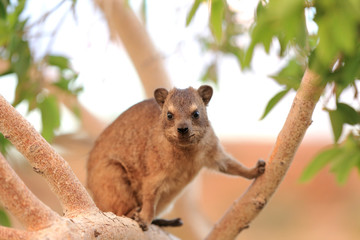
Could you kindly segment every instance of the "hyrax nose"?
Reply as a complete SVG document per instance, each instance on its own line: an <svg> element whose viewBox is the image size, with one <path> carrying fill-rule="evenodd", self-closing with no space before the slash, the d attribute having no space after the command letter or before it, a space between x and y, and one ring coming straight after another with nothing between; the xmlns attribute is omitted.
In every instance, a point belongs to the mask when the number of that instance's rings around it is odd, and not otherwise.
<svg viewBox="0 0 360 240"><path fill-rule="evenodd" d="M184 128L177 128L177 131L181 134L185 134L190 130L186 127L182 127Z"/></svg>

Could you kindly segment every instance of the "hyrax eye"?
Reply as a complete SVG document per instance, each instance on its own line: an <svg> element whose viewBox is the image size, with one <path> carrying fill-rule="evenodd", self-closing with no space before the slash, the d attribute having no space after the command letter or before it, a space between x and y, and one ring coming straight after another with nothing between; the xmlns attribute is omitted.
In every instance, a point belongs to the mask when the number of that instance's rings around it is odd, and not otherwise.
<svg viewBox="0 0 360 240"><path fill-rule="evenodd" d="M200 115L199 111L197 110L192 113L193 118L198 119Z"/></svg>
<svg viewBox="0 0 360 240"><path fill-rule="evenodd" d="M173 119L173 114L171 112L167 112L167 119L169 120Z"/></svg>

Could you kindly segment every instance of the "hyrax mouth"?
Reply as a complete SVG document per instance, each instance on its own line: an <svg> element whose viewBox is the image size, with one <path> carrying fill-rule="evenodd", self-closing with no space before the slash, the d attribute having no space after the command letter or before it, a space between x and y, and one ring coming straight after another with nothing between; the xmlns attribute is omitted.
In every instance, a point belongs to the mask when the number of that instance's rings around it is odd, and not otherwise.
<svg viewBox="0 0 360 240"><path fill-rule="evenodd" d="M178 138L177 139L178 144L183 145L191 145L196 143L195 135L194 133L192 134L185 134L187 135L178 134Z"/></svg>

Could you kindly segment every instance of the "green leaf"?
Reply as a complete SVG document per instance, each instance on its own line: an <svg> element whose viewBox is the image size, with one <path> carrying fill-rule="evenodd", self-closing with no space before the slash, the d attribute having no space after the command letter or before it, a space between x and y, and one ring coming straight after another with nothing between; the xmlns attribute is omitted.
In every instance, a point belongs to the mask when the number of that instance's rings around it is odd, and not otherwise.
<svg viewBox="0 0 360 240"><path fill-rule="evenodd" d="M186 18L186 26L190 26L189 25L191 22L200 5L201 2L203 2L203 0L195 0L193 5L192 6L192 7L189 12Z"/></svg>
<svg viewBox="0 0 360 240"><path fill-rule="evenodd" d="M360 161L360 150L359 146L358 137L354 136L351 132L348 136L344 142L341 147L344 150L342 154L337 157L332 163L332 166L330 170L334 173L335 173L338 183L343 184L345 183L349 176L352 169L358 165Z"/></svg>
<svg viewBox="0 0 360 240"><path fill-rule="evenodd" d="M6 155L7 149L7 148L10 144L10 141L6 139L3 135L3 134L0 133L0 152L4 155Z"/></svg>
<svg viewBox="0 0 360 240"><path fill-rule="evenodd" d="M328 111L330 119L333 132L334 136L334 141L337 143L342 133L344 121L343 116L341 112L337 110L330 110Z"/></svg>
<svg viewBox="0 0 360 240"><path fill-rule="evenodd" d="M10 37L12 33L12 29L9 29L8 25L5 20L4 20L0 18L0 46L6 45L9 41Z"/></svg>
<svg viewBox="0 0 360 240"><path fill-rule="evenodd" d="M346 104L342 103L337 103L337 109L342 115L343 121L348 124L353 125L360 123L360 114L354 109L350 106Z"/></svg>
<svg viewBox="0 0 360 240"><path fill-rule="evenodd" d="M329 163L331 167L330 171L335 174L337 179L338 183L343 184L346 182L350 174L351 170L355 168L359 168L360 164L360 139L357 133L350 133L345 140L341 145L336 145L332 148L324 151L317 155L311 163L307 167L303 173L300 180L303 181L307 181L311 178L322 168Z"/></svg>
<svg viewBox="0 0 360 240"><path fill-rule="evenodd" d="M278 0L274 1L270 1L264 6L265 1L260 1L256 10L256 17L251 32L251 40L248 51L246 52L245 61L244 60L245 67L249 66L250 64L255 46L259 44L263 45L266 52L269 53L273 39L277 38L280 44L279 56L283 56L287 49L292 46L302 49L306 46L307 35L304 11L304 0L294 0L290 1L286 0Z"/></svg>
<svg viewBox="0 0 360 240"><path fill-rule="evenodd" d="M222 39L222 25L225 8L225 4L224 0L212 0L211 3L210 15L210 19L209 24L210 22L210 28L215 39L218 43L220 43Z"/></svg>
<svg viewBox="0 0 360 240"><path fill-rule="evenodd" d="M42 124L42 136L49 142L51 142L54 136L54 132L60 125L60 112L57 99L54 95L50 95L45 97L43 101L39 104L39 108L41 112Z"/></svg>
<svg viewBox="0 0 360 240"><path fill-rule="evenodd" d="M345 183L349 176L351 171L358 163L360 159L360 152L356 151L351 151L343 154L338 158L339 160L332 166L331 170L336 176L338 183L343 184Z"/></svg>
<svg viewBox="0 0 360 240"><path fill-rule="evenodd" d="M337 143L342 133L343 127L345 123L352 125L354 125L360 123L360 116L358 112L350 106L346 104L337 102L337 109L335 110L328 110L329 115L331 123L334 136L334 141Z"/></svg>
<svg viewBox="0 0 360 240"><path fill-rule="evenodd" d="M277 81L279 84L284 85L288 88L293 88L291 89L297 90L300 85L301 81L304 71L304 69L302 65L298 63L299 62L295 59L291 59L288 63L277 75L271 76L270 77Z"/></svg>
<svg viewBox="0 0 360 240"><path fill-rule="evenodd" d="M144 24L146 25L147 21L147 0L142 0L141 9L141 18Z"/></svg>
<svg viewBox="0 0 360 240"><path fill-rule="evenodd" d="M0 208L0 224L1 226L10 227L11 225L11 224L10 220L8 216L4 210Z"/></svg>
<svg viewBox="0 0 360 240"><path fill-rule="evenodd" d="M275 95L275 96L270 99L265 109L263 114L260 119L261 120L263 120L267 115L281 99L288 93L290 89L289 88L282 91L281 91Z"/></svg>
<svg viewBox="0 0 360 240"><path fill-rule="evenodd" d="M20 35L19 37L17 33L13 33L10 38L9 47L8 45L8 50L10 54L11 63L11 67L17 75L18 76L18 80L20 81L25 78L28 72L29 68L31 64L31 54L29 46L27 41L24 41Z"/></svg>
<svg viewBox="0 0 360 240"><path fill-rule="evenodd" d="M246 51L245 53L245 57L243 61L242 68L245 69L250 67L253 55L253 54L255 47L256 44L252 43L251 43L249 47Z"/></svg>
<svg viewBox="0 0 360 240"><path fill-rule="evenodd" d="M355 47L356 41L356 36L357 28L355 19L348 15L346 11L340 11L338 12L331 17L333 17L332 34L334 41L338 48L349 54L353 53Z"/></svg>
<svg viewBox="0 0 360 240"><path fill-rule="evenodd" d="M335 158L343 153L342 149L336 146L335 147L324 151L317 155L304 170L300 178L301 183L302 182L306 182L310 180L323 168L331 161Z"/></svg>
<svg viewBox="0 0 360 240"><path fill-rule="evenodd" d="M0 19L6 19L7 13L7 7L9 3L9 1L7 0L0 0Z"/></svg>
<svg viewBox="0 0 360 240"><path fill-rule="evenodd" d="M65 56L53 55L48 55L47 58L49 64L55 66L59 67L62 70L68 68L69 68L69 62L68 58L64 57Z"/></svg>

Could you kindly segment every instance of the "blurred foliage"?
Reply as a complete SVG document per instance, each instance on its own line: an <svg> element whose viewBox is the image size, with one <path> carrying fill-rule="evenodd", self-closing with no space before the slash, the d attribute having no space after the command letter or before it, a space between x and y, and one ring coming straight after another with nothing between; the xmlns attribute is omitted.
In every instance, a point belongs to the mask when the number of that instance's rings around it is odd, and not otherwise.
<svg viewBox="0 0 360 240"><path fill-rule="evenodd" d="M309 180L313 177L323 168L327 165L330 165L330 171L336 175L337 181L341 184L345 183L349 175L351 170L355 167L360 171L360 147L359 143L360 141L359 137L353 134L349 134L344 142L341 144L328 149L318 154L313 160L306 168L302 174L300 180L304 182Z"/></svg>
<svg viewBox="0 0 360 240"><path fill-rule="evenodd" d="M10 219L9 218L4 210L0 207L0 224L1 226L10 227L11 225Z"/></svg>
<svg viewBox="0 0 360 240"><path fill-rule="evenodd" d="M13 1L5 0L0 0L0 59L3 63L7 63L8 67L5 71L0 72L0 78L10 74L16 77L17 83L15 91L15 98L12 104L15 107L22 103L27 103L28 108L28 112L39 110L41 114L42 124L42 135L46 140L51 142L55 134L55 132L59 127L61 118L58 99L48 88L52 86L61 91L76 96L83 88L77 87L75 82L77 78L77 74L71 66L69 59L63 56L47 54L38 60L34 60L34 50L30 48L30 41L29 33L32 27L44 22L49 15L60 7L66 1L61 1L50 11L44 14L39 20L29 25L29 17L24 15L24 10L28 1L24 0ZM55 69L58 75L56 79L46 79L44 72L50 68ZM0 147L2 152L5 153L9 142L1 134L0 139ZM73 8L76 1L71 1Z"/></svg>
<svg viewBox="0 0 360 240"><path fill-rule="evenodd" d="M330 97L325 101L323 109L328 112L334 138L334 147L318 155L305 171L302 179L308 180L327 164L332 164L331 171L335 173L339 182L343 184L353 166L359 168L360 150L359 128L360 122L359 110L353 107L355 101L359 102L357 86L360 74L360 0L346 0L342 1L332 0L267 0L260 0L256 8L254 21L250 27L237 19L237 14L225 0L195 0L187 16L186 25L190 25L198 8L203 2L209 4L209 28L213 37L203 37L200 42L206 50L214 53L214 61L205 68L202 80L218 81L218 56L225 54L235 56L243 70L250 68L255 49L261 46L267 54L273 48L281 58L287 59L287 63L277 74L269 76L284 88L268 102L261 119L265 118L276 105L289 91L298 89L306 66L321 75L324 84L329 85ZM342 102L341 97L345 89L352 89L354 93L353 101L347 102ZM250 34L250 40L248 45L241 45L237 40ZM331 109L328 105L330 98L336 103L336 109ZM351 130L344 135L343 129L345 125L352 126ZM309 22L315 23L318 29L308 29ZM345 139L342 143L338 143L340 139Z"/></svg>

